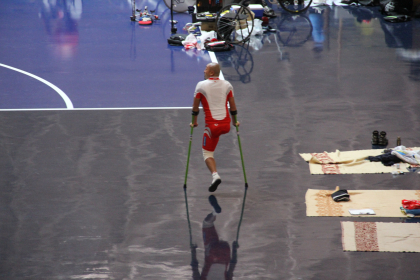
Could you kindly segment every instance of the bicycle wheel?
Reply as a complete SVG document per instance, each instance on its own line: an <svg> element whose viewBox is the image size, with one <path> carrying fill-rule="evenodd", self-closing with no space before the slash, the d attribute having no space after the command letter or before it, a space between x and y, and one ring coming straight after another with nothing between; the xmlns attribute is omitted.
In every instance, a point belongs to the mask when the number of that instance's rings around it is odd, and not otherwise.
<svg viewBox="0 0 420 280"><path fill-rule="evenodd" d="M234 54L231 57L232 64L234 68L238 74L241 82L243 83L247 83L251 81L251 79L250 75L253 70L254 62L253 63L253 58L251 54L248 49L249 47L249 42L246 44L237 46L236 45Z"/></svg>
<svg viewBox="0 0 420 280"><path fill-rule="evenodd" d="M286 46L295 47L303 45L311 36L312 34L313 27L310 20L306 16L302 15L293 15L293 16L289 14L285 17L281 19L280 23L277 26L279 38L285 47Z"/></svg>
<svg viewBox="0 0 420 280"><path fill-rule="evenodd" d="M289 12L294 13L300 13L306 11L310 6L312 2L312 0L278 0L279 3L283 9Z"/></svg>
<svg viewBox="0 0 420 280"><path fill-rule="evenodd" d="M239 43L248 41L252 33L254 24L253 20L253 16L251 12L247 7L240 5L227 5L220 10L217 15L216 23L217 27L217 33L220 39L226 41L230 43Z"/></svg>
<svg viewBox="0 0 420 280"><path fill-rule="evenodd" d="M228 52L222 52L218 53L217 58L223 69L223 74L225 79L231 81L240 81L243 83L249 83L251 80L251 73L253 70L254 63L252 55L248 49L249 45L249 41L248 43L236 45L232 51ZM236 74L232 73L236 71Z"/></svg>

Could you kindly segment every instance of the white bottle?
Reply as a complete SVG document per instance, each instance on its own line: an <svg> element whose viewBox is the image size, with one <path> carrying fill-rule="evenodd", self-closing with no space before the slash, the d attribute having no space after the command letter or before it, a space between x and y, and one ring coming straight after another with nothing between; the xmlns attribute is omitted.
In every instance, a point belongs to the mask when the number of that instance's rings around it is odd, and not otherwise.
<svg viewBox="0 0 420 280"><path fill-rule="evenodd" d="M200 50L202 49L201 40L200 36L197 36L197 49Z"/></svg>

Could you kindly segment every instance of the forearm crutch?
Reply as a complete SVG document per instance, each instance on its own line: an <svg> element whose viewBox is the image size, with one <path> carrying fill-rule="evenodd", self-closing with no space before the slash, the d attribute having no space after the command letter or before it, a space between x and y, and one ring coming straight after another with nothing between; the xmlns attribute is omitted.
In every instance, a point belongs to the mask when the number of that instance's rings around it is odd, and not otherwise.
<svg viewBox="0 0 420 280"><path fill-rule="evenodd" d="M191 261L191 265L194 267L198 267L198 263L196 255L196 244L193 243L191 228L191 225L189 213L189 208L188 204L187 191L186 185L188 170L188 166L190 153L192 138L193 130L193 126L191 129L190 141L188 155L186 172L184 186L184 194L186 210L187 218L189 233L189 241L191 253L192 260Z"/></svg>
<svg viewBox="0 0 420 280"><path fill-rule="evenodd" d="M190 137L188 153L187 160L185 176L184 185L184 189L187 187L186 182L187 184L187 179L188 173L189 163L191 147L192 142L193 132L194 126L192 125L191 128ZM194 123L194 114L192 117L192 124Z"/></svg>
<svg viewBox="0 0 420 280"><path fill-rule="evenodd" d="M191 226L189 214L189 210L187 197L186 188L184 188L184 194L186 209L187 218L189 231L190 243L190 248L193 248L194 245L193 244L192 239Z"/></svg>
<svg viewBox="0 0 420 280"><path fill-rule="evenodd" d="M239 129L237 125L236 126L237 121L237 117L236 115L232 116L234 117L235 125L237 133L238 143L241 157L241 161L242 165L244 178L245 184L245 188L248 188L248 185L246 175L243 156L241 145L240 137L239 133Z"/></svg>
<svg viewBox="0 0 420 280"><path fill-rule="evenodd" d="M240 218L238 224L236 236L236 240L232 242L232 252L231 263L235 263L236 265L237 259L237 248L239 248L239 242L238 244L239 238L239 234L243 217L245 204L247 193L247 185L245 188L242 205Z"/></svg>

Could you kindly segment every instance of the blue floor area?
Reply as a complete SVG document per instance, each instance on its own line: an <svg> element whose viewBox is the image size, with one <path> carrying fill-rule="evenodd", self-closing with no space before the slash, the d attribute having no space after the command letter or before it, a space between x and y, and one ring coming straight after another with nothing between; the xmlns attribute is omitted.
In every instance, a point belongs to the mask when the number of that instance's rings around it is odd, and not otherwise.
<svg viewBox="0 0 420 280"><path fill-rule="evenodd" d="M137 1L137 8L143 9L146 5L162 19L151 26L141 26L129 20L131 13L131 1L60 1L7 1L0 2L0 26L2 34L0 41L0 63L28 72L47 81L61 89L68 97L74 108L121 108L190 107L195 84L202 79L204 66L211 61L207 51L186 51L181 47L168 46L167 40L171 34L170 11L163 1ZM398 58L404 62L404 70L412 80L419 80L420 67L417 53L419 20L395 24L385 22L377 7L358 7L324 6L312 8L304 14L292 16L273 5L278 16L269 22L278 32L253 38L248 45L238 46L231 52L216 54L227 80L249 83L255 70L253 55L260 55L259 61L266 66L256 71L277 72L283 67L279 64L273 65L272 61L284 61L310 79L307 64L323 68L339 63L339 69L349 69L353 66L340 56L347 56L346 50L352 51L351 56L362 58L367 48L376 47L380 57L385 49L396 49ZM0 109L39 109L66 108L64 101L53 89L28 76L0 66L2 88L0 92ZM191 22L191 16L187 13L175 13L174 18L177 22L178 33L186 33L182 29L186 23ZM259 88L259 83L265 80L253 80ZM355 85L360 86L359 82L355 79ZM378 59L389 59L385 56Z"/></svg>
<svg viewBox="0 0 420 280"><path fill-rule="evenodd" d="M101 1L80 1L80 5L72 4L78 1L57 1L56 5L47 5L39 1L34 2L22 1L3 1L0 5L0 26L2 33L0 44L0 63L17 68L43 78L58 87L69 97L75 108L181 107L190 106L194 90L194 86L203 76L203 70L211 58L204 51L199 55L188 55L179 47L172 47L167 44L171 27L169 23L170 13L163 1L144 3L152 10L154 5L161 20L150 26L140 26L135 22L130 22L131 8L130 1L113 1L105 3ZM0 109L42 108L65 108L65 104L51 89L29 77L5 68L1 68L2 85ZM189 14L174 14L181 32L184 25L192 20Z"/></svg>

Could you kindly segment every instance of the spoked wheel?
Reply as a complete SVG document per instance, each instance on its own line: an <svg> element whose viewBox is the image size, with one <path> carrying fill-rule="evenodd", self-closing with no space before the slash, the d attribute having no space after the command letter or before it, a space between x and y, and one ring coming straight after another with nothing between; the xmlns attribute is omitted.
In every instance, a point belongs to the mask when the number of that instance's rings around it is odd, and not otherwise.
<svg viewBox="0 0 420 280"><path fill-rule="evenodd" d="M300 46L306 42L312 35L313 27L310 20L304 15L296 15L298 14L292 15L288 14L288 15L281 19L281 20L277 27L280 41L282 42L284 46L289 46L293 47Z"/></svg>
<svg viewBox="0 0 420 280"><path fill-rule="evenodd" d="M253 70L254 63L253 60L252 56L248 49L249 45L249 41L248 43L241 45L235 46L235 52L232 54L231 59L232 65L238 74L239 76L240 81L244 83L247 83L251 81L251 77L250 75Z"/></svg>
<svg viewBox="0 0 420 280"><path fill-rule="evenodd" d="M223 74L225 79L231 81L240 81L243 83L249 83L251 80L251 74L254 65L253 58L249 50L249 42L235 45L233 50L229 52L221 52L216 56L223 69ZM233 73L235 69L236 74Z"/></svg>
<svg viewBox="0 0 420 280"><path fill-rule="evenodd" d="M217 26L217 33L220 39L226 41L230 43L239 43L248 41L252 33L254 24L253 19L251 12L248 8L244 6L232 5L227 5L220 10L217 16L216 22Z"/></svg>
<svg viewBox="0 0 420 280"><path fill-rule="evenodd" d="M279 3L283 9L289 12L294 13L300 13L306 11L310 6L312 2L312 0L278 0Z"/></svg>

